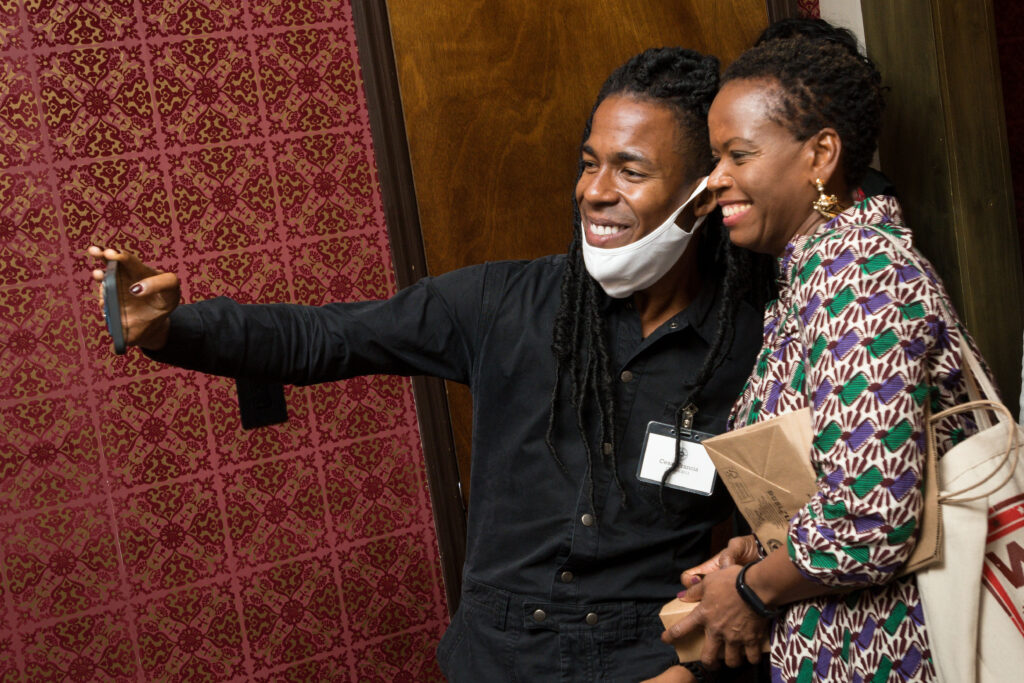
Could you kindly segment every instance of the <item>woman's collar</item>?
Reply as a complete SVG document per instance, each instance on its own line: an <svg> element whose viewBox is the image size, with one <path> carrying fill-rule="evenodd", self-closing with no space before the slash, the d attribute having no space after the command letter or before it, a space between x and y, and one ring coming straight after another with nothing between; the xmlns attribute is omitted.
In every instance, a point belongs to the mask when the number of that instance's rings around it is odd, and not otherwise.
<svg viewBox="0 0 1024 683"><path fill-rule="evenodd" d="M794 237L786 246L777 260L777 285L781 288L788 286L796 275L795 269L805 260L799 256L815 246L825 235L833 234L850 227L864 224L875 225L881 224L892 225L904 225L902 209L897 198L890 196L878 195L865 198L828 221L820 225L811 233Z"/></svg>

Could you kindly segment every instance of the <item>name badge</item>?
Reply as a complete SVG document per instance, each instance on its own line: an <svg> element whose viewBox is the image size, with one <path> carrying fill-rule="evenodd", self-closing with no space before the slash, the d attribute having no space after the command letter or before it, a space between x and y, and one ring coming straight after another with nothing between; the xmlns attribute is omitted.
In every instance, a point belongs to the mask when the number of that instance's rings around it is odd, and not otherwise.
<svg viewBox="0 0 1024 683"><path fill-rule="evenodd" d="M715 468L701 441L714 435L691 430L682 430L681 441L682 458L679 466L666 482L666 486L673 488L707 496L712 494L717 474ZM664 473L669 470L675 459L676 445L676 431L672 425L651 421L648 425L637 475L638 479L648 483L660 485Z"/></svg>

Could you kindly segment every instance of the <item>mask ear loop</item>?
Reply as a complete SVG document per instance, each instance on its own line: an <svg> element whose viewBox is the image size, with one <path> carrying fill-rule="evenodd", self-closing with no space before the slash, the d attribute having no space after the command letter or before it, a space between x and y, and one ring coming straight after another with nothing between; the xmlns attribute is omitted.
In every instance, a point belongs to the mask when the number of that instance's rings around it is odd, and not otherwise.
<svg viewBox="0 0 1024 683"><path fill-rule="evenodd" d="M709 176L704 176L700 181L694 190L685 202L675 211L671 217L672 224L674 224L680 213L688 206L692 203L694 199L707 189ZM702 225L707 215L697 217L689 230L684 230L684 232L689 234L693 232Z"/></svg>

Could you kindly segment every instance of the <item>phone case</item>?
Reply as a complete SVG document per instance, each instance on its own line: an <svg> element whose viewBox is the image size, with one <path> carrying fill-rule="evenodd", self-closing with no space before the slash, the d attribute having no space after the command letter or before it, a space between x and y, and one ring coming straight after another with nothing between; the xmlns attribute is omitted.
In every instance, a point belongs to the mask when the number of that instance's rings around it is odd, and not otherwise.
<svg viewBox="0 0 1024 683"><path fill-rule="evenodd" d="M104 313L108 331L112 337L115 354L125 354L126 346L124 332L122 325L121 310L117 271L119 264L115 261L108 261L103 282L103 291Z"/></svg>

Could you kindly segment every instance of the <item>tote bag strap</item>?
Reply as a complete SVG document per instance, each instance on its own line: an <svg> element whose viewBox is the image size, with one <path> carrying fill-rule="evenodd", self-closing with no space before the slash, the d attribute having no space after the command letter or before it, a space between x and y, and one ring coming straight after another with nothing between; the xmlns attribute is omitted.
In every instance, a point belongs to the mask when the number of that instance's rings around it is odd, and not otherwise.
<svg viewBox="0 0 1024 683"><path fill-rule="evenodd" d="M982 479L958 491L941 493L939 497L939 503L963 503L985 498L999 490L1013 478L1019 462L1021 445L1021 430L1014 420L1008 408L1000 402L987 399L983 399L957 405L937 413L932 419L936 421L951 415L967 412L975 413L992 411L1002 417L998 422L1006 426L1007 438L999 461ZM997 484L986 487L985 492L970 496L964 495L977 490L991 480L1012 458L1012 464ZM934 444L934 428L927 429L929 440Z"/></svg>

